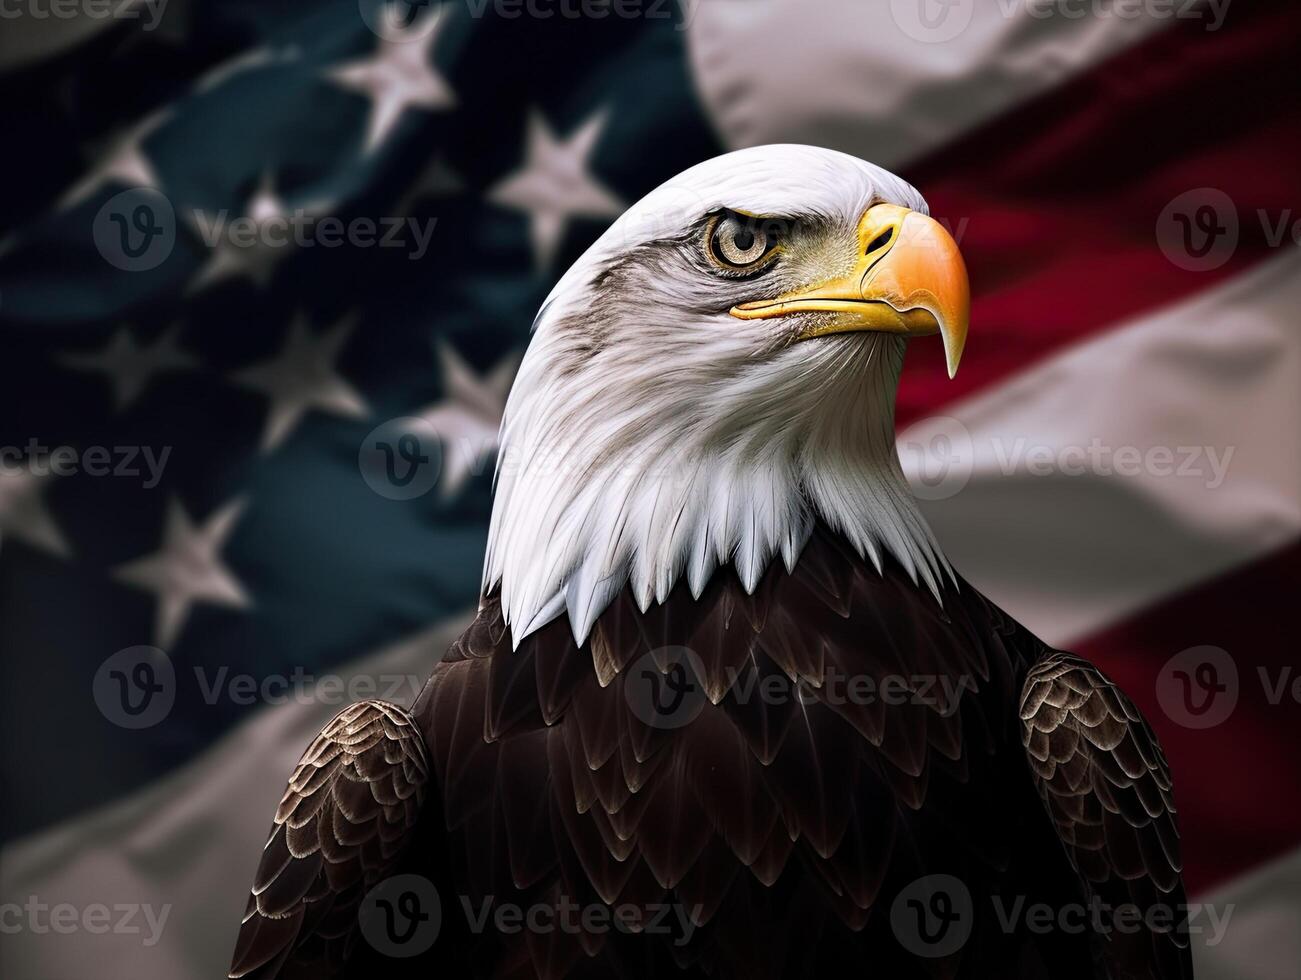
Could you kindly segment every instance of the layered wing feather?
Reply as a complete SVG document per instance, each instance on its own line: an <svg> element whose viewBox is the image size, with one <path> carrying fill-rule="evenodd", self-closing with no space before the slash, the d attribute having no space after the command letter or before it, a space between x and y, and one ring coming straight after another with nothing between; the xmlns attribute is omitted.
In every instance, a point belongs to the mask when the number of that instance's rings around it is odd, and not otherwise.
<svg viewBox="0 0 1301 980"><path fill-rule="evenodd" d="M416 825L430 771L423 739L405 710L380 700L351 704L330 721L301 757L281 801L253 883L229 973L230 978L327 978L341 974L355 944L358 907L366 893L393 870Z"/></svg>
<svg viewBox="0 0 1301 980"><path fill-rule="evenodd" d="M1037 788L1069 859L1084 880L1091 895L1113 909L1132 903L1154 927L1130 934L1117 930L1099 936L1099 950L1110 977L1166 980L1193 976L1186 932L1179 927L1186 913L1176 815L1169 767L1151 727L1123 692L1092 664L1066 653L1052 652L1033 665L1023 687L1020 712L1023 741Z"/></svg>

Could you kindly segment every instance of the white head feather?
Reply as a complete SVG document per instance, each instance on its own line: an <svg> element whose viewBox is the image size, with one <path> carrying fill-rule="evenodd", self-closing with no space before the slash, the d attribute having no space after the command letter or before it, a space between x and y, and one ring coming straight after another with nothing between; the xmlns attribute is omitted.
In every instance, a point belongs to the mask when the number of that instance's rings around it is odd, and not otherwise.
<svg viewBox="0 0 1301 980"><path fill-rule="evenodd" d="M737 151L694 166L636 203L573 265L544 304L506 407L484 578L484 593L497 589L515 643L565 611L579 643L617 592L628 584L642 608L665 598L683 575L697 596L718 566L731 561L750 591L777 553L792 568L818 517L880 566L884 550L938 595L948 566L912 499L894 450L893 401L903 355L904 339L881 333L848 333L792 344L792 325L779 319L739 320L727 312L736 303L786 292L855 261L858 219L876 202L927 212L917 190L888 172L845 154L807 146L766 146ZM802 262L780 263L759 282L724 278L711 271L702 251L703 224L722 209L785 217L804 230Z"/></svg>

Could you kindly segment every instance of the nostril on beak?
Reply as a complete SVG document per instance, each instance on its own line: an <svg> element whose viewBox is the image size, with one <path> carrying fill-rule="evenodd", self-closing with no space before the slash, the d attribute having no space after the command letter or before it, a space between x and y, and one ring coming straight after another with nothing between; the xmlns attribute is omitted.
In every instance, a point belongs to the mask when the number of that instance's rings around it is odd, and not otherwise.
<svg viewBox="0 0 1301 980"><path fill-rule="evenodd" d="M868 255L888 245L893 237L895 229L891 227L879 234L868 246L864 254Z"/></svg>

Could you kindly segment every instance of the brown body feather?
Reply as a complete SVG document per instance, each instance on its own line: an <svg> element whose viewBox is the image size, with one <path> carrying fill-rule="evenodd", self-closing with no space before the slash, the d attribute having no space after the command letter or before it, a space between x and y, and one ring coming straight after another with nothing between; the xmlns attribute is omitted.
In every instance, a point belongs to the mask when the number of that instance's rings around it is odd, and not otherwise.
<svg viewBox="0 0 1301 980"><path fill-rule="evenodd" d="M409 715L389 706L352 709L377 740L327 778L327 795L300 767L278 815L237 950L235 976L276 977L463 975L494 977L1000 977L1191 977L1186 940L1174 933L1105 937L1004 926L998 910L1101 900L1176 907L1183 901L1169 775L1152 732L1121 692L1085 662L1050 650L965 584L946 592L943 607L894 565L879 574L825 527L818 527L791 574L775 565L748 596L729 567L718 571L697 600L683 585L643 614L626 591L601 615L588 642L577 646L564 616L526 638L516 651L493 597L439 665ZM423 873L439 888L443 932L423 959L385 959L334 920L354 915L362 889L397 871ZM969 900L965 943L943 956L918 955L915 937L891 915L920 881L959 880ZM625 927L469 930L466 913L503 907L621 909ZM282 855L283 816L300 811L312 799L323 847L302 857ZM311 758L334 751L329 728ZM394 858L395 829L409 846ZM410 801L425 798L419 823Z"/></svg>

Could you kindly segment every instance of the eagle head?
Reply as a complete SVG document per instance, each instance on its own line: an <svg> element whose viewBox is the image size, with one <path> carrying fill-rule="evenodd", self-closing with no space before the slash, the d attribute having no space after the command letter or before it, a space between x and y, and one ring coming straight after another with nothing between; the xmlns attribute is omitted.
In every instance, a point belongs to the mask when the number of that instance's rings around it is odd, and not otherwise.
<svg viewBox="0 0 1301 980"><path fill-rule="evenodd" d="M614 595L628 586L643 609L665 598L681 579L698 596L718 568L730 564L750 591L777 553L792 568L816 520L821 520L879 566L887 552L939 596L948 567L911 498L894 450L893 403L905 342L911 336L940 333L952 375L964 348L970 305L966 272L956 245L912 186L879 167L826 148L784 145L748 148L703 162L664 184L626 211L563 276L541 309L504 415L484 590L497 590L515 642L565 612L579 643Z"/></svg>

